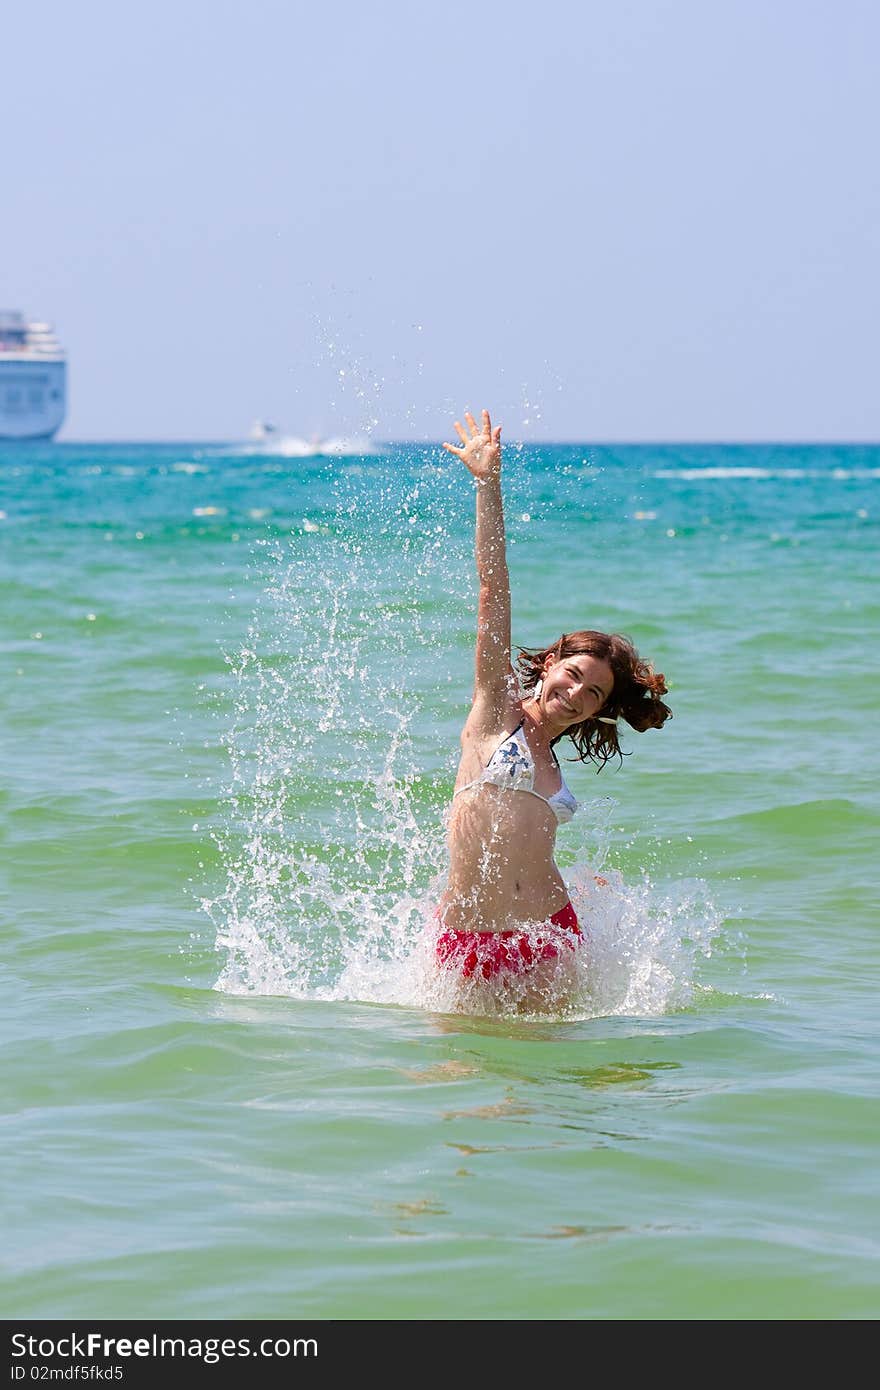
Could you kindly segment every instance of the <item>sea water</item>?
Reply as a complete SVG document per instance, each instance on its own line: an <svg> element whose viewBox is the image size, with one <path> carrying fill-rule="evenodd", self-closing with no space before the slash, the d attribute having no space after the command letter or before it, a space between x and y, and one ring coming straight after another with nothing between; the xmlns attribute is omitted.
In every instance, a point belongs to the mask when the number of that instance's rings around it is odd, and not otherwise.
<svg viewBox="0 0 880 1390"><path fill-rule="evenodd" d="M475 600L472 487L463 469L432 444L308 458L212 446L35 445L0 448L6 942L3 1019L6 1181L4 1316L277 1317L871 1317L877 1313L876 1032L877 743L874 737L878 447L508 445L505 490L516 643L535 647L583 625L626 632L667 676L674 719L661 731L625 734L623 767L562 766L585 811L559 832L557 858L591 940L586 972L568 1006L535 1018L446 996L423 943L445 869L444 824L472 682Z"/></svg>

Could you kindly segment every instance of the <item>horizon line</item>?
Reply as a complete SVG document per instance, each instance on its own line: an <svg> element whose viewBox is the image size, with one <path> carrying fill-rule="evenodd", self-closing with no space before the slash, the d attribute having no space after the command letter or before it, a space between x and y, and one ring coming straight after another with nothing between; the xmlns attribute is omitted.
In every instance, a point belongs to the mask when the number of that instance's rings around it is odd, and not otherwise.
<svg viewBox="0 0 880 1390"><path fill-rule="evenodd" d="M698 447L710 446L739 447L774 446L797 447L880 447L880 438L801 438L791 437L710 438L655 437L651 438L507 438L506 445L535 445L545 447L638 447L675 446ZM252 448L260 442L239 438L155 437L77 437L47 440L0 438L0 447L7 445L57 444L62 445L162 445L187 447L212 446ZM373 438L361 435L347 436L329 436L316 440L318 444L337 438L349 438L354 442L360 439L375 445L391 446L424 445L442 447L443 439L413 438ZM305 438L292 434L283 434L279 440Z"/></svg>

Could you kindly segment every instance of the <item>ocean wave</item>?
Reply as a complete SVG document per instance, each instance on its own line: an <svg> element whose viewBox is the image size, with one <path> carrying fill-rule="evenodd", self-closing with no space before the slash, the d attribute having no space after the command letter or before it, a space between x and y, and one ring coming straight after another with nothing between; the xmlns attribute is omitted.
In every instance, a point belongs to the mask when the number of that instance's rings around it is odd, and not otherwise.
<svg viewBox="0 0 880 1390"><path fill-rule="evenodd" d="M731 480L773 480L793 481L805 479L815 479L839 481L874 479L880 477L880 469L849 468L817 469L791 468L772 469L761 467L729 466L713 466L675 469L660 469L653 472L652 476L659 480L698 481Z"/></svg>

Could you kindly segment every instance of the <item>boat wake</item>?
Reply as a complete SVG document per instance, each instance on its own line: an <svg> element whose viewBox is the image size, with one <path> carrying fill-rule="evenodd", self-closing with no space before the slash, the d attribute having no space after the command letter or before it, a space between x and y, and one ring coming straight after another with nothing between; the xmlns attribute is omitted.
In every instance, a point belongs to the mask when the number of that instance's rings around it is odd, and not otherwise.
<svg viewBox="0 0 880 1390"><path fill-rule="evenodd" d="M227 451L237 455L292 458L357 457L379 455L382 451L372 440L364 436L324 436L314 435L309 438L284 434L273 424L261 421L255 421L247 441L230 447Z"/></svg>

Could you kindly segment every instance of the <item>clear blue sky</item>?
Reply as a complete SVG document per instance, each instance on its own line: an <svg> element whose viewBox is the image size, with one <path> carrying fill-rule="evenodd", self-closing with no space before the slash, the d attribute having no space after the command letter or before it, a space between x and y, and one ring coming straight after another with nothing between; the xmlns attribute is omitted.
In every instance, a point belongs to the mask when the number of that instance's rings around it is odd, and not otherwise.
<svg viewBox="0 0 880 1390"><path fill-rule="evenodd" d="M63 438L237 439L261 416L296 434L374 431L377 438L449 438L449 415L489 403L512 439L880 439L878 369L880 181L878 171L880 8L871 0L584 0L580 3L341 3L337 0L151 0L150 5L52 0L3 10L4 139L0 231L0 305L51 319L70 354L70 410Z"/></svg>

